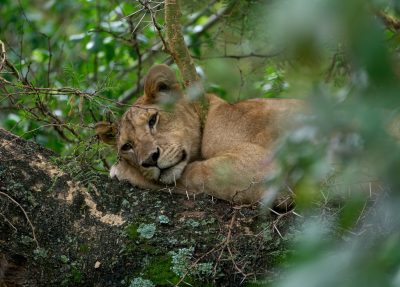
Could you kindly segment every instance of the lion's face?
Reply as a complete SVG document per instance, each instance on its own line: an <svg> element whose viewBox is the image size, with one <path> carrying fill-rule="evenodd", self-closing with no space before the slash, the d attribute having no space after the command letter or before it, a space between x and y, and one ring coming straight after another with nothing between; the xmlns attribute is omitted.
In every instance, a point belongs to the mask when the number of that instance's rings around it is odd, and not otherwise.
<svg viewBox="0 0 400 287"><path fill-rule="evenodd" d="M96 131L102 140L116 146L120 159L139 171L147 180L167 184L174 184L180 178L183 171L189 161L198 155L200 148L200 121L193 105L186 101L173 72L167 66L159 65L152 68L146 78L145 85L145 94L125 113L117 124L101 123L97 124ZM175 104L166 111L163 103L171 101Z"/></svg>
<svg viewBox="0 0 400 287"><path fill-rule="evenodd" d="M187 164L193 147L191 140L187 138L185 131L185 124L179 115L182 109L178 108L170 112L162 111L158 106L144 105L132 106L125 114L120 121L119 128L119 133L117 137L117 147L120 157L131 165L139 168L141 172L148 180L159 181L166 184L172 184L181 176L182 172Z"/></svg>

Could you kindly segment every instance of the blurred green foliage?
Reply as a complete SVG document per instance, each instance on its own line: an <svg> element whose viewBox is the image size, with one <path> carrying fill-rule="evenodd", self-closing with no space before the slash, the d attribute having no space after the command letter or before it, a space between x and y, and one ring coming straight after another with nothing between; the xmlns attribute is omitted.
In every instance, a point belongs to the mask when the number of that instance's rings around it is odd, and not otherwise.
<svg viewBox="0 0 400 287"><path fill-rule="evenodd" d="M400 181L399 122L400 95L399 28L389 23L399 23L399 4L395 1L288 0L274 2L268 12L268 28L272 43L284 50L292 67L285 70L285 81L289 84L287 95L291 97L301 96L307 99L309 111L295 122L293 132L289 133L281 143L278 153L280 160L281 171L267 185L275 192L288 184L296 193L297 211L304 215L304 227L296 234L293 246L296 251L286 275L276 286L400 286L400 263L399 218L398 214Z"/></svg>
<svg viewBox="0 0 400 287"><path fill-rule="evenodd" d="M273 192L280 192L287 186L296 192L296 211L303 215L301 219L302 227L293 237L293 255L284 263L286 275L276 286L400 286L400 220L399 216L400 164L399 142L400 138L400 3L395 0L323 0L231 1L182 1L184 34L207 89L230 101L254 97L292 97L307 100L308 111L293 122L293 130L283 138L277 151L280 169L266 185ZM168 61L168 56L160 51L151 54L160 41L149 16L140 11L141 5L135 1L77 0L51 0L17 1L3 0L0 7L0 38L5 44L8 59L22 77L18 81L10 69L0 71L0 76L13 84L0 83L0 125L28 139L32 139L64 155L87 162L96 168L104 169L103 164L108 157L103 147L94 146L93 122L116 119L140 93L140 89L133 91L123 104L116 103L135 86L152 63ZM227 13L203 32L220 9L227 9ZM44 88L60 89L51 95L44 90L28 89L22 85ZM157 11L157 21L163 25L162 11ZM139 61L147 53L152 55ZM65 92L64 87L74 88Z"/></svg>

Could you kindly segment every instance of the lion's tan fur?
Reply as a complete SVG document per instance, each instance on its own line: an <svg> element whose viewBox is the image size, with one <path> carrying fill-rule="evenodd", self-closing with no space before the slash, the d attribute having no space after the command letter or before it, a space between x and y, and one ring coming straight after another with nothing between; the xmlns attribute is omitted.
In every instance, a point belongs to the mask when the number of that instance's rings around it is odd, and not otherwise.
<svg viewBox="0 0 400 287"><path fill-rule="evenodd" d="M111 171L111 176L115 176L120 180L128 180L133 184L143 188L160 189L167 185L176 187L172 191L189 194L206 193L221 199L243 203L252 203L260 200L265 193L266 188L262 181L274 170L273 151L278 137L292 113L299 107L299 101L284 99L256 99L230 104L214 95L207 95L208 107L205 118L198 104L189 102L183 94L172 71L166 65L156 65L150 70L145 82L145 93L124 115L118 125L101 122L96 127L97 133L102 140L108 143L114 143L111 139L117 130L115 144L121 158ZM159 157L155 166L142 167L144 161L159 151ZM163 102L171 100L176 103L170 111L163 111ZM157 122L154 128L149 128L149 119L157 112ZM135 146L127 152L122 150L124 143L131 143Z"/></svg>

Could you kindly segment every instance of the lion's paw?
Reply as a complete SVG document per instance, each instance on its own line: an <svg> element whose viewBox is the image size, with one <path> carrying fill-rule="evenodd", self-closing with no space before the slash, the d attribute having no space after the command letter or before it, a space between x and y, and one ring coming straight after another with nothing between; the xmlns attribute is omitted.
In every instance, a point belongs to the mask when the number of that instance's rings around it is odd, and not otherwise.
<svg viewBox="0 0 400 287"><path fill-rule="evenodd" d="M119 164L117 163L118 164L114 164L111 168L109 174L110 178L115 178L115 176L118 180L119 168Z"/></svg>
<svg viewBox="0 0 400 287"><path fill-rule="evenodd" d="M162 172L160 177L159 180L161 182L168 185L176 185L176 181L180 178L181 178L183 171L186 166L186 162L182 162L177 165L173 167Z"/></svg>

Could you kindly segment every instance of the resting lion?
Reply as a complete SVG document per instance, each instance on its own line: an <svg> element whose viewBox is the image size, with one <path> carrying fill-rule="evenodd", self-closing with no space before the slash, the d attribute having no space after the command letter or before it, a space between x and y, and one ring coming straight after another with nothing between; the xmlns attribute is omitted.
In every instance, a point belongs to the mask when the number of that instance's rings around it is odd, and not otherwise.
<svg viewBox="0 0 400 287"><path fill-rule="evenodd" d="M96 133L102 141L115 146L118 152L119 160L110 170L111 177L115 176L120 180L127 180L133 185L148 189L159 190L167 186L174 186L173 192L192 194L205 193L221 199L238 203L251 203L261 200L266 189L262 181L269 175L274 167L272 156L274 145L289 116L299 105L298 100L280 99L253 99L231 104L214 95L206 95L208 109L188 100L181 89L174 72L167 65L155 65L149 71L144 84L144 95L138 99L134 105L126 111L118 123L99 122L96 126ZM171 109L165 109L165 102L176 102Z"/></svg>

